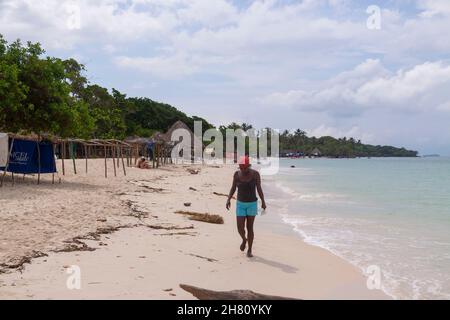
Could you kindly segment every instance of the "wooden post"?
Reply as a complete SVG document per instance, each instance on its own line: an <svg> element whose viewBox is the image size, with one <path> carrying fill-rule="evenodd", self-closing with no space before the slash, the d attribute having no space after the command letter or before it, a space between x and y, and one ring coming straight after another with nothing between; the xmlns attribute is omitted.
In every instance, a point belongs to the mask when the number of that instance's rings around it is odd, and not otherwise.
<svg viewBox="0 0 450 320"><path fill-rule="evenodd" d="M117 168L120 168L120 157L121 157L120 153L120 149L121 147L116 144L116 150L117 154L116 152L117 158Z"/></svg>
<svg viewBox="0 0 450 320"><path fill-rule="evenodd" d="M126 173L126 169L124 161L123 152L121 145L119 148L120 148L119 150L121 159L122 161L122 165L124 173L124 176L128 175Z"/></svg>
<svg viewBox="0 0 450 320"><path fill-rule="evenodd" d="M153 167L155 170L156 166L156 162L155 164L156 158L156 144L153 144L152 149L152 157Z"/></svg>
<svg viewBox="0 0 450 320"><path fill-rule="evenodd" d="M105 165L105 178L107 178L107 147L108 146L104 145L104 149Z"/></svg>
<svg viewBox="0 0 450 320"><path fill-rule="evenodd" d="M86 164L86 175L88 172L88 146L86 145L84 145L85 161L86 161L85 166Z"/></svg>
<svg viewBox="0 0 450 320"><path fill-rule="evenodd" d="M65 164L64 160L65 156L65 143L63 140L61 143L61 148L60 152L61 151L62 167L63 174L65 177Z"/></svg>
<svg viewBox="0 0 450 320"><path fill-rule="evenodd" d="M157 151L158 149L157 153L158 157L157 155L157 168L161 167L160 166L160 162L161 158L160 160L161 154L161 146L159 145L157 145Z"/></svg>
<svg viewBox="0 0 450 320"><path fill-rule="evenodd" d="M111 147L113 163L114 172L114 176L117 177L117 173L116 166L115 156L116 150L115 145L112 145Z"/></svg>
<svg viewBox="0 0 450 320"><path fill-rule="evenodd" d="M139 145L136 146L134 161L134 166L136 166L139 155Z"/></svg>
<svg viewBox="0 0 450 320"><path fill-rule="evenodd" d="M7 171L9 167L10 159L12 151L15 138L12 138L11 141L11 145L8 152L7 157L7 162L5 167L4 170L1 180L0 185L0 187L3 187L4 178L5 178ZM9 141L9 136L8 139Z"/></svg>
<svg viewBox="0 0 450 320"><path fill-rule="evenodd" d="M56 157L55 159L56 152L56 148L55 144L52 143L53 152L54 168L54 172L52 174L52 185L56 184L55 183L55 173L57 169L56 166Z"/></svg>
<svg viewBox="0 0 450 320"><path fill-rule="evenodd" d="M70 143L69 144L70 151L69 154L71 155L73 163L74 170L74 174L77 175L76 161L75 158L74 150L73 146L76 145L72 142Z"/></svg>

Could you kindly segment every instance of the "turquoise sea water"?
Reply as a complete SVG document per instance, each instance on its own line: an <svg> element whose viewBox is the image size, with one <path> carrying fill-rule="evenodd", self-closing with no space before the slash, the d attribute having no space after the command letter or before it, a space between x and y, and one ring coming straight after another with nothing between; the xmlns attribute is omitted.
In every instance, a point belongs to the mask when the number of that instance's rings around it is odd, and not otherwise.
<svg viewBox="0 0 450 320"><path fill-rule="evenodd" d="M399 158L377 159L308 159L281 160L281 169L278 175L265 178L269 193L277 196L271 197L270 202L273 209L282 215L283 221L290 225L309 243L323 247L342 257L364 270L373 265L380 267L382 274L382 289L391 296L400 299L450 299L450 158Z"/></svg>

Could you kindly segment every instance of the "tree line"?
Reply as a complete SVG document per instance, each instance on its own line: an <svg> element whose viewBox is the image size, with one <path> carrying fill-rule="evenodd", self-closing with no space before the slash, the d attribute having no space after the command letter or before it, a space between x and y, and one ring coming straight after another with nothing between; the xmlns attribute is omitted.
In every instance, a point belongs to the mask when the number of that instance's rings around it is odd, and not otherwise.
<svg viewBox="0 0 450 320"><path fill-rule="evenodd" d="M172 106L145 98L129 98L123 93L115 89L109 90L87 80L85 66L73 59L65 60L53 57L44 57L45 52L41 45L29 42L25 45L19 40L9 44L0 34L0 131L19 133L45 133L63 137L68 137L106 139L123 139L128 136L143 136L148 137L157 131L165 132L174 122L180 120L186 123L190 128L194 129L194 121L203 121L203 126L205 130L213 126L200 117L191 117Z"/></svg>
<svg viewBox="0 0 450 320"><path fill-rule="evenodd" d="M316 137L308 137L305 131L298 129L293 132L285 131L280 134L280 149L284 152L302 153L305 155L310 155L315 150L319 150L322 156L338 158L342 157L346 158L361 157L417 157L418 153L417 151L410 150L388 146L363 144L361 140L357 140L351 137L337 138L326 136L318 138Z"/></svg>
<svg viewBox="0 0 450 320"><path fill-rule="evenodd" d="M316 137L309 137L305 131L298 129L294 131L286 130L280 133L279 138L280 156L312 156L317 150L321 156L335 158L375 157L417 157L419 152L411 150L389 146L374 145L364 144L359 140L352 138L335 138L330 136ZM234 122L227 126L220 126L219 129L225 137L226 129L241 129L245 131L254 128L251 124L246 123L240 124ZM269 155L270 153L270 140L268 143ZM248 152L248 140L245 145ZM271 128L264 128L270 133ZM268 138L271 138L269 133Z"/></svg>
<svg viewBox="0 0 450 320"><path fill-rule="evenodd" d="M0 131L26 134L31 133L43 133L52 134L63 138L72 137L87 139L123 139L129 136L138 136L149 137L157 131L165 132L174 123L179 120L184 122L193 130L195 121L202 121L204 131L215 127L201 117L187 115L173 106L145 98L130 98L116 89L109 90L87 80L85 66L73 59L63 59L45 56L45 51L39 43L28 42L24 44L19 40L9 44L0 33ZM280 136L280 151L289 150L307 154L317 147L324 156L336 157L381 156L417 156L417 152L395 147L366 145L352 138L336 139L332 137L308 137L304 131L299 129L294 132L285 131ZM226 129L251 129L253 125L232 123L226 126L216 128L224 133Z"/></svg>

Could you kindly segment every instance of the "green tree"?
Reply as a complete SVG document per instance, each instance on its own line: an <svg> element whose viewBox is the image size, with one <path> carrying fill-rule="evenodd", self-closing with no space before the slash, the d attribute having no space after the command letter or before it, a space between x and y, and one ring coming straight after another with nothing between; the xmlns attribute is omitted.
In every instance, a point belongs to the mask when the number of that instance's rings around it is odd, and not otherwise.
<svg viewBox="0 0 450 320"><path fill-rule="evenodd" d="M71 93L71 89L63 60L49 57L42 57L45 52L38 43L34 44L29 42L24 47L19 40L8 45L2 40L1 50L2 88L13 88L12 92L2 103L2 126L10 131L17 132L21 131L39 133L50 133L64 137L74 135L85 135L89 132L91 122L87 107L84 102L76 99Z"/></svg>

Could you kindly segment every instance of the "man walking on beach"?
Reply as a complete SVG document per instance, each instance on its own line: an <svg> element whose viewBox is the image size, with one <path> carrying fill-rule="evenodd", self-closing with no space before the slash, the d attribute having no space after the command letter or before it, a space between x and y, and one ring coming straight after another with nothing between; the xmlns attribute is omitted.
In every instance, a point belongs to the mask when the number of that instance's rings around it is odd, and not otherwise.
<svg viewBox="0 0 450 320"><path fill-rule="evenodd" d="M248 249L247 256L253 258L252 249L254 238L254 222L258 212L258 199L256 195L256 190L262 202L262 209L265 210L266 206L264 195L261 185L261 178L258 171L251 169L250 159L246 156L241 159L239 163L240 170L234 174L233 182L226 205L227 210L229 210L231 206L231 200L238 188L237 208L236 206L237 223L238 231L242 239L242 243L240 247L240 251L245 251L247 243L248 241ZM248 238L246 237L245 226L247 226L247 232Z"/></svg>

